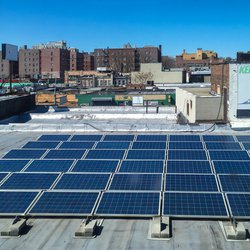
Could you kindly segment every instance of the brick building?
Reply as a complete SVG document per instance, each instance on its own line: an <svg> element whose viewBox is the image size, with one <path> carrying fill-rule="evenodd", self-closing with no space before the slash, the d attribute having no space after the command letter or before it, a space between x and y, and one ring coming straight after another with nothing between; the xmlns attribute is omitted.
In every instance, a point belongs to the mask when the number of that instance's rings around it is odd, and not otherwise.
<svg viewBox="0 0 250 250"><path fill-rule="evenodd" d="M92 54L86 53L88 52L83 52L83 68L81 68L85 71L90 71L94 70L94 55Z"/></svg>
<svg viewBox="0 0 250 250"><path fill-rule="evenodd" d="M246 52L237 52L237 62L250 62L250 51Z"/></svg>
<svg viewBox="0 0 250 250"><path fill-rule="evenodd" d="M70 53L70 71L81 70L83 69L84 61L84 54L80 52L78 51L80 50L73 48L71 48L69 49Z"/></svg>
<svg viewBox="0 0 250 250"><path fill-rule="evenodd" d="M3 60L2 57L2 51L0 51L0 82L3 79L9 79L10 69L10 64L8 60ZM13 78L16 78L18 75L18 62L12 62L12 72Z"/></svg>

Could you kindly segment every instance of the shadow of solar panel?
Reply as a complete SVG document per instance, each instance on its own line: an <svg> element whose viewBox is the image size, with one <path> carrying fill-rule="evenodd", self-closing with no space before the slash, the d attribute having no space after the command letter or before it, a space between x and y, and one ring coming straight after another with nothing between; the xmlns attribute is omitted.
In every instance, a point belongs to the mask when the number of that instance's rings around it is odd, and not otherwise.
<svg viewBox="0 0 250 250"><path fill-rule="evenodd" d="M0 172L17 172L21 171L24 167L29 161L30 160L0 160Z"/></svg>
<svg viewBox="0 0 250 250"><path fill-rule="evenodd" d="M61 190L65 189L69 189L74 190L74 189L89 190L104 190L106 187L110 177L110 174L92 174L94 173L89 174L69 173L67 173L62 176L59 181L54 188L55 189L61 189Z"/></svg>
<svg viewBox="0 0 250 250"><path fill-rule="evenodd" d="M70 135L65 135L62 134L58 135L43 135L39 137L38 141L67 141L70 137Z"/></svg>
<svg viewBox="0 0 250 250"><path fill-rule="evenodd" d="M19 215L23 215L27 209L31 204L38 194L38 192L20 191L0 191L0 214L5 215L15 215L13 216Z"/></svg>
<svg viewBox="0 0 250 250"><path fill-rule="evenodd" d="M216 173L219 174L250 174L250 161L213 161L214 168Z"/></svg>
<svg viewBox="0 0 250 250"><path fill-rule="evenodd" d="M130 145L130 142L122 142L118 141L108 142L104 141L106 142L99 142L96 147L96 149L128 149Z"/></svg>
<svg viewBox="0 0 250 250"><path fill-rule="evenodd" d="M136 141L165 141L163 142L167 141L167 135L138 135Z"/></svg>
<svg viewBox="0 0 250 250"><path fill-rule="evenodd" d="M250 158L246 151L239 151L241 150L236 151L228 150L220 151L216 150L216 151L211 150L209 151L210 159L213 160L250 160Z"/></svg>
<svg viewBox="0 0 250 250"><path fill-rule="evenodd" d="M31 141L27 143L22 147L22 148L39 149L49 149L56 148L60 142L54 141Z"/></svg>
<svg viewBox="0 0 250 250"><path fill-rule="evenodd" d="M132 148L133 149L166 149L166 142L134 142Z"/></svg>
<svg viewBox="0 0 250 250"><path fill-rule="evenodd" d="M134 137L134 135L107 135L104 137L104 141L133 141Z"/></svg>
<svg viewBox="0 0 250 250"><path fill-rule="evenodd" d="M7 159L37 159L41 158L46 151L47 150L37 149L14 149L10 151L2 158Z"/></svg>
<svg viewBox="0 0 250 250"><path fill-rule="evenodd" d="M13 173L0 187L0 189L14 189L18 190L25 189L27 190L32 189L49 189L59 175L59 174L33 173Z"/></svg>
<svg viewBox="0 0 250 250"><path fill-rule="evenodd" d="M218 175L219 179L222 189L223 192L250 192L250 175L237 175L233 174L223 175L219 174L221 175Z"/></svg>
<svg viewBox="0 0 250 250"><path fill-rule="evenodd" d="M165 190L168 191L200 191L208 192L219 191L218 188L215 177L214 175L209 175L205 174L201 175L195 174L196 175L187 174L189 175L177 174L167 174L165 178Z"/></svg>
<svg viewBox="0 0 250 250"><path fill-rule="evenodd" d="M143 192L105 192L102 196L95 214L97 215L116 216L149 216L160 215L160 192L151 192L147 193Z"/></svg>
<svg viewBox="0 0 250 250"><path fill-rule="evenodd" d="M86 156L85 159L119 159L119 160L123 158L125 151L126 150L90 150Z"/></svg>
<svg viewBox="0 0 250 250"><path fill-rule="evenodd" d="M232 137L234 136L228 135L203 135L203 140L206 142L210 141L225 142L235 142L234 138Z"/></svg>
<svg viewBox="0 0 250 250"><path fill-rule="evenodd" d="M223 197L221 193L198 193L168 192L164 192L164 199L163 214L167 216L179 217L206 218L214 217L219 218L223 218L228 217L228 214Z"/></svg>
<svg viewBox="0 0 250 250"><path fill-rule="evenodd" d="M241 150L241 147L239 143L234 142L230 143L232 142L223 142L225 143L217 142L206 142L206 148L209 150L216 150L214 149L219 150Z"/></svg>
<svg viewBox="0 0 250 250"><path fill-rule="evenodd" d="M206 152L203 150L168 150L168 159L171 160L207 160Z"/></svg>
<svg viewBox="0 0 250 250"><path fill-rule="evenodd" d="M250 142L248 143L244 142L243 145L245 149L246 150L250 150Z"/></svg>
<svg viewBox="0 0 250 250"><path fill-rule="evenodd" d="M66 160L60 159L62 160L34 160L28 167L25 171L26 172L67 172L73 163L75 161L71 160Z"/></svg>
<svg viewBox="0 0 250 250"><path fill-rule="evenodd" d="M237 140L240 142L250 142L250 136L244 135L238 135L240 136L236 136Z"/></svg>
<svg viewBox="0 0 250 250"><path fill-rule="evenodd" d="M111 183L110 190L141 190L160 191L162 187L162 175L160 174L122 174L118 173L120 174L115 174L113 178Z"/></svg>
<svg viewBox="0 0 250 250"><path fill-rule="evenodd" d="M208 174L212 172L209 161L201 160L203 161L197 160L199 161L176 161L168 160L167 163L167 173L208 173Z"/></svg>
<svg viewBox="0 0 250 250"><path fill-rule="evenodd" d="M70 141L100 141L103 135L74 135L71 139Z"/></svg>
<svg viewBox="0 0 250 250"><path fill-rule="evenodd" d="M164 160L166 155L166 151L164 150L129 150L127 155L126 159L140 159L144 160L149 159L160 160Z"/></svg>
<svg viewBox="0 0 250 250"><path fill-rule="evenodd" d="M98 192L77 192L49 191L45 191L38 200L28 213L28 214L32 215L49 216L47 215L60 216L66 215L71 216L80 216L91 215L99 194Z"/></svg>
<svg viewBox="0 0 250 250"><path fill-rule="evenodd" d="M198 135L170 135L170 141L200 141L200 136Z"/></svg>
<svg viewBox="0 0 250 250"><path fill-rule="evenodd" d="M72 172L111 172L111 173L116 171L117 166L119 162L118 160L78 160L75 166L73 167Z"/></svg>
<svg viewBox="0 0 250 250"><path fill-rule="evenodd" d="M164 161L142 161L136 160L138 161L127 160L123 160L119 172L130 172L137 173L135 172L142 173L163 173L164 169Z"/></svg>
<svg viewBox="0 0 250 250"><path fill-rule="evenodd" d="M80 150L74 149L76 150L57 149L59 150L50 150L46 155L44 158L45 159L81 159L83 156L85 152L85 150Z"/></svg>
<svg viewBox="0 0 250 250"><path fill-rule="evenodd" d="M88 141L84 142L83 141L79 142L75 142L71 141L69 142L63 142L60 146L59 148L62 149L90 149L94 146L95 142Z"/></svg>
<svg viewBox="0 0 250 250"><path fill-rule="evenodd" d="M250 193L226 193L226 195L228 202L230 211L233 217L237 218L241 218L246 219L250 218Z"/></svg>
<svg viewBox="0 0 250 250"><path fill-rule="evenodd" d="M185 142L178 142L173 141L169 142L169 149L203 149L203 145L202 142L189 142L183 141Z"/></svg>
<svg viewBox="0 0 250 250"><path fill-rule="evenodd" d="M7 173L0 173L0 182L9 174Z"/></svg>

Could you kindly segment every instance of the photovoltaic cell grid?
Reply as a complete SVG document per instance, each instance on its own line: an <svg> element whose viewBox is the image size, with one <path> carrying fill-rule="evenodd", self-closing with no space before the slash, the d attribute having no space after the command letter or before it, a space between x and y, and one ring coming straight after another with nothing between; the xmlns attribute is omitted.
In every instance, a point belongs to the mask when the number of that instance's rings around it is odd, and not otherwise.
<svg viewBox="0 0 250 250"><path fill-rule="evenodd" d="M0 191L0 214L4 214L8 215L10 214L15 215L24 214L27 209L38 194L38 192L28 192L20 191L22 192L12 191Z"/></svg>
<svg viewBox="0 0 250 250"><path fill-rule="evenodd" d="M212 141L217 142L215 141L220 142L235 142L234 138L232 137L234 136L228 135L203 135L203 139L205 142Z"/></svg>
<svg viewBox="0 0 250 250"><path fill-rule="evenodd" d="M27 143L23 146L23 148L36 149L49 149L56 148L60 142L54 141L31 141Z"/></svg>
<svg viewBox="0 0 250 250"><path fill-rule="evenodd" d="M198 135L170 135L170 141L200 141L200 136Z"/></svg>
<svg viewBox="0 0 250 250"><path fill-rule="evenodd" d="M115 174L113 178L111 183L110 190L141 190L160 191L162 187L162 175L160 174Z"/></svg>
<svg viewBox="0 0 250 250"><path fill-rule="evenodd" d="M130 145L130 142L113 141L112 142L104 141L106 142L99 142L96 147L96 149L128 149Z"/></svg>
<svg viewBox="0 0 250 250"><path fill-rule="evenodd" d="M72 160L65 160L61 159L59 160L34 160L28 167L25 171L26 172L67 172L70 168L72 165L74 161Z"/></svg>
<svg viewBox="0 0 250 250"><path fill-rule="evenodd" d="M38 189L36 190L43 189L49 189L59 175L59 174L33 173L13 173L0 187L0 189L11 190L19 190L23 189L27 190L32 189Z"/></svg>
<svg viewBox="0 0 250 250"><path fill-rule="evenodd" d="M216 174L250 174L250 161L213 161L213 163Z"/></svg>
<svg viewBox="0 0 250 250"><path fill-rule="evenodd" d="M132 216L148 216L159 215L160 192L152 192L148 193L142 192L105 192L102 196L95 214L98 215L117 216L121 215Z"/></svg>
<svg viewBox="0 0 250 250"><path fill-rule="evenodd" d="M250 218L250 193L226 193L226 196L229 204L230 210L232 214L235 218Z"/></svg>
<svg viewBox="0 0 250 250"><path fill-rule="evenodd" d="M93 190L103 190L106 188L108 181L110 177L110 174L81 174L67 173L69 174L64 174L54 188L55 189L61 189L61 190L65 189L69 189L74 190L74 189Z"/></svg>
<svg viewBox="0 0 250 250"><path fill-rule="evenodd" d="M134 135L107 135L104 137L104 141L133 141L134 137Z"/></svg>
<svg viewBox="0 0 250 250"><path fill-rule="evenodd" d="M71 139L70 141L100 141L102 137L102 135L74 135Z"/></svg>
<svg viewBox="0 0 250 250"><path fill-rule="evenodd" d="M67 141L70 137L70 135L43 135L39 137L38 141Z"/></svg>
<svg viewBox="0 0 250 250"><path fill-rule="evenodd" d="M245 149L246 150L250 150L250 142L246 143L248 142L244 142L243 145Z"/></svg>
<svg viewBox="0 0 250 250"><path fill-rule="evenodd" d="M164 161L141 161L123 160L119 172L132 172L137 173L135 172L146 173L163 173L164 169Z"/></svg>
<svg viewBox="0 0 250 250"><path fill-rule="evenodd" d="M203 145L202 142L189 142L183 141L185 142L179 142L172 141L168 143L170 144L169 145L168 148L171 149L198 149L202 150L203 149Z"/></svg>
<svg viewBox="0 0 250 250"><path fill-rule="evenodd" d="M205 145L206 143L206 148L209 150L241 150L241 147L239 143L235 142L206 142Z"/></svg>
<svg viewBox="0 0 250 250"><path fill-rule="evenodd" d="M138 135L136 141L163 141L163 142L167 141L167 135Z"/></svg>
<svg viewBox="0 0 250 250"><path fill-rule="evenodd" d="M223 197L221 193L198 193L170 192L164 192L164 201L163 214L168 216L183 217L202 217L206 218L211 217L228 217L227 209L226 209Z"/></svg>
<svg viewBox="0 0 250 250"><path fill-rule="evenodd" d="M50 150L46 155L44 158L45 159L81 159L83 156L85 152L85 150L79 150L75 149L73 150L60 149L56 150Z"/></svg>
<svg viewBox="0 0 250 250"><path fill-rule="evenodd" d="M115 172L118 164L119 163L118 159L117 161L111 160L78 160L75 166L73 167L72 172Z"/></svg>
<svg viewBox="0 0 250 250"><path fill-rule="evenodd" d="M87 154L85 158L86 159L119 159L119 160L123 158L125 151L126 150L99 150L95 149L97 150L90 150Z"/></svg>
<svg viewBox="0 0 250 250"><path fill-rule="evenodd" d="M18 172L22 170L26 165L29 161L30 160L0 160L0 172Z"/></svg>
<svg viewBox="0 0 250 250"><path fill-rule="evenodd" d="M59 148L62 149L90 149L94 146L95 142L88 141L84 142L83 141L81 142L76 141L78 142L69 141L71 142L63 142L60 146Z"/></svg>
<svg viewBox="0 0 250 250"><path fill-rule="evenodd" d="M0 173L0 182L6 177L8 173Z"/></svg>
<svg viewBox="0 0 250 250"><path fill-rule="evenodd" d="M86 215L91 215L93 209L99 194L98 192L63 192L49 191L45 191L38 200L28 213L28 214L33 215L52 215L56 216L61 215L69 215L73 216Z"/></svg>
<svg viewBox="0 0 250 250"><path fill-rule="evenodd" d="M214 151L210 150L209 153L211 161L212 160L245 160L250 160L250 158L247 152L246 151L238 150L234 151L230 150L218 151L219 150Z"/></svg>
<svg viewBox="0 0 250 250"><path fill-rule="evenodd" d="M7 159L37 159L41 158L46 151L46 150L33 149L27 150L29 149L14 149L10 151L2 158Z"/></svg>
<svg viewBox="0 0 250 250"><path fill-rule="evenodd" d="M189 175L179 174L167 174L165 178L165 190L168 191L198 191L203 192L201 191L208 192L215 192L219 191L218 188L215 177L214 175L202 175L194 174L196 175L187 174Z"/></svg>
<svg viewBox="0 0 250 250"><path fill-rule="evenodd" d="M167 173L199 173L206 174L212 173L212 172L209 161L201 160L203 161L178 161L168 160L167 163Z"/></svg>
<svg viewBox="0 0 250 250"><path fill-rule="evenodd" d="M139 159L146 160L144 159L164 160L166 156L166 151L164 150L129 150L127 155L126 159Z"/></svg>
<svg viewBox="0 0 250 250"><path fill-rule="evenodd" d="M219 180L221 184L222 190L224 192L250 192L250 175L240 175L231 174L227 175L217 175L219 176Z"/></svg>
<svg viewBox="0 0 250 250"><path fill-rule="evenodd" d="M168 150L168 159L171 160L207 160L206 152L202 150Z"/></svg>
<svg viewBox="0 0 250 250"><path fill-rule="evenodd" d="M132 149L166 149L167 145L166 142L134 142L132 146Z"/></svg>
<svg viewBox="0 0 250 250"><path fill-rule="evenodd" d="M238 135L240 136L236 136L237 140L240 142L250 142L250 136L244 135Z"/></svg>

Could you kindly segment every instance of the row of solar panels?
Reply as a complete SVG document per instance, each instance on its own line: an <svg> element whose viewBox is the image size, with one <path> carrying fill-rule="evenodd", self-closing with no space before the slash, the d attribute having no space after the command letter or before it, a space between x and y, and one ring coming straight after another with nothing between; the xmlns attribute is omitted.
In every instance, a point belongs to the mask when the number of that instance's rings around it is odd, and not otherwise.
<svg viewBox="0 0 250 250"><path fill-rule="evenodd" d="M200 140L207 141L232 142L238 141L241 142L250 142L250 136L242 135L235 136L229 135L192 135L188 134L182 135L177 135L173 134L169 135L155 135L149 134L143 135L121 134L99 135L101 134L70 135L60 134L55 135L53 134L49 134L47 135L43 135L38 138L38 140L45 141L135 141L133 140L140 141L202 141Z"/></svg>
<svg viewBox="0 0 250 250"><path fill-rule="evenodd" d="M93 172L101 172L112 173L116 172L139 173L187 173L210 174L214 173L219 174L250 174L250 161L212 161L211 166L209 161L184 161L180 160L156 161L148 160L144 161L140 160L121 160L123 161L115 160L62 160L26 160L0 159L0 172L77 172Z"/></svg>
<svg viewBox="0 0 250 250"><path fill-rule="evenodd" d="M250 218L250 194L242 193L228 193L224 194L215 192L210 193L170 192L166 192L162 193L158 192L91 192L54 191L43 191L39 192L29 191L0 191L0 215L20 215L43 216L88 216L92 215L101 216L141 216L145 217L159 215L163 215L175 217L210 218L226 218L230 215L236 218Z"/></svg>
<svg viewBox="0 0 250 250"><path fill-rule="evenodd" d="M250 160L248 152L243 150L208 150L210 151L202 150L139 150L109 150L101 149L85 150L73 149L69 150L63 149L52 149L48 150L42 149L13 149L6 154L3 158L8 159L101 159L120 160L124 159L157 160L163 160L167 159L172 160L208 160L209 158L212 160Z"/></svg>
<svg viewBox="0 0 250 250"><path fill-rule="evenodd" d="M66 173L62 174L58 173L0 173L0 190L39 190L56 189L65 190L125 190L158 191L174 191L219 192L220 190L223 192L250 192L250 175L218 175L218 186L216 175L210 174L151 174L120 173L112 174L104 173L100 174L94 173Z"/></svg>
<svg viewBox="0 0 250 250"><path fill-rule="evenodd" d="M90 141L72 141L68 142L68 141L64 142L54 141L31 141L27 143L21 148L28 149L195 149L222 150L250 150L250 142L245 142L241 144L237 142L227 142L223 143L219 142L205 142L204 145L201 141L199 142L177 142L173 141L167 142L147 142L137 141L133 142L121 141L111 141L113 142L107 141L98 142Z"/></svg>

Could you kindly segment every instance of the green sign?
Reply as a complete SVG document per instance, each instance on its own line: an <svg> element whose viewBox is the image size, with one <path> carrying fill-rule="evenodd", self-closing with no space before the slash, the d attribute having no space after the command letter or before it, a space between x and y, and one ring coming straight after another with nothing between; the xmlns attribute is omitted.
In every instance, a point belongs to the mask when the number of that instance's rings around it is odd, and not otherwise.
<svg viewBox="0 0 250 250"><path fill-rule="evenodd" d="M242 74L250 74L250 66L241 66L240 69L239 73Z"/></svg>

